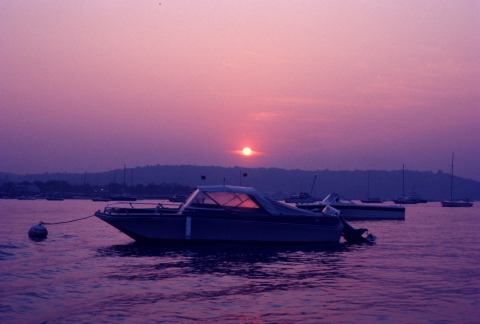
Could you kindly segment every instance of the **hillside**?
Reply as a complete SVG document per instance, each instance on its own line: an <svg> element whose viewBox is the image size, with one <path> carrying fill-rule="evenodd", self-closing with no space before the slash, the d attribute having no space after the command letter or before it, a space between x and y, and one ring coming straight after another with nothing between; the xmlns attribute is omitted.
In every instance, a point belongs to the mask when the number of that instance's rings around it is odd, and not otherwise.
<svg viewBox="0 0 480 324"><path fill-rule="evenodd" d="M114 182L130 185L155 183L153 184L172 183L194 187L200 185L208 185L221 184L251 186L263 193L280 198L301 192L310 192L315 173L317 177L313 191L313 195L318 198L322 198L331 192L335 192L346 198L355 199L362 199L367 198L368 176L369 178L369 197L379 197L386 200L402 196L402 170L386 171L339 171L319 170L315 171L295 170L289 170L274 168L241 168L237 167L229 168L210 166L181 165L177 166L165 165L158 165L125 169L119 169L106 172L81 174L53 173L18 175L14 174L0 173L0 183L9 182L63 180L73 184L81 184L85 182L94 185L103 185ZM444 173L440 171L436 173L405 170L405 196L414 191L429 200L437 200L450 199L450 174ZM476 200L480 200L480 182L454 176L454 198Z"/></svg>

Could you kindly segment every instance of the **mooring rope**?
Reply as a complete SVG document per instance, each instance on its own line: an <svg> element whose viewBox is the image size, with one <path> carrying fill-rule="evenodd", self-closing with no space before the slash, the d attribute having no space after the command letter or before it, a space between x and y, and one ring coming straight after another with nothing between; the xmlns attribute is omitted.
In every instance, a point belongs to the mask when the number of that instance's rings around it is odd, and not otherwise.
<svg viewBox="0 0 480 324"><path fill-rule="evenodd" d="M78 221L89 218L94 216L96 215L92 215L78 219L70 220L71 221L56 222L52 223L44 222L40 221L39 225L53 225L67 223Z"/></svg>

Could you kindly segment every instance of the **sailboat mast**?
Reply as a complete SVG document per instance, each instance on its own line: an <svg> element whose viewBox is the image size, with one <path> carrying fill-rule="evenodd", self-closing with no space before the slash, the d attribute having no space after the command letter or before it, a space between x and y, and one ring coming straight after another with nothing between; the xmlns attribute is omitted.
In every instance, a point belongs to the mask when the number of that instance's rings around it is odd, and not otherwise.
<svg viewBox="0 0 480 324"><path fill-rule="evenodd" d="M370 199L369 196L369 171L367 171L367 200Z"/></svg>
<svg viewBox="0 0 480 324"><path fill-rule="evenodd" d="M124 180L123 189L125 192L126 188L126 164L124 164Z"/></svg>
<svg viewBox="0 0 480 324"><path fill-rule="evenodd" d="M453 202L453 171L454 157L454 153L452 153L452 157L451 172L451 202Z"/></svg>
<svg viewBox="0 0 480 324"><path fill-rule="evenodd" d="M403 170L402 174L403 178L402 185L402 196L403 200L405 198L404 191L404 181L405 177L404 172L404 163L403 166Z"/></svg>
<svg viewBox="0 0 480 324"><path fill-rule="evenodd" d="M314 187L316 178L317 178L317 174L314 175L314 180L311 188L310 195L311 196L313 192Z"/></svg>

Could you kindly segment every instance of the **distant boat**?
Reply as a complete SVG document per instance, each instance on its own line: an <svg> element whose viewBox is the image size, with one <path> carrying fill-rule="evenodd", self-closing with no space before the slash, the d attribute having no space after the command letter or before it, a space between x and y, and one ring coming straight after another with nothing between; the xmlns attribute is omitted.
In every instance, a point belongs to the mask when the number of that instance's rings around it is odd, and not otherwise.
<svg viewBox="0 0 480 324"><path fill-rule="evenodd" d="M62 196L57 193L55 193L51 196L46 198L46 200L51 201L62 201L65 199Z"/></svg>
<svg viewBox="0 0 480 324"><path fill-rule="evenodd" d="M361 200L359 200L363 203L384 203L382 202L384 201L379 198L370 198L369 193L369 171L367 171L367 199Z"/></svg>
<svg viewBox="0 0 480 324"><path fill-rule="evenodd" d="M25 196L23 195L17 198L19 200L35 200L35 198L31 196Z"/></svg>
<svg viewBox="0 0 480 324"><path fill-rule="evenodd" d="M136 197L132 197L124 194L125 195L120 195L108 196L108 199L112 201L136 201L137 199Z"/></svg>
<svg viewBox="0 0 480 324"><path fill-rule="evenodd" d="M396 204L416 204L419 202L415 199L412 199L412 197L408 196L407 197L403 197L391 200Z"/></svg>
<svg viewBox="0 0 480 324"><path fill-rule="evenodd" d="M319 212L323 210L326 206L330 206L340 211L341 215L348 220L405 220L405 207L401 206L371 205L366 205L354 203L350 200L342 198L337 193L331 193L323 200L319 202L304 204L296 204L297 208L306 209Z"/></svg>
<svg viewBox="0 0 480 324"><path fill-rule="evenodd" d="M62 201L65 199L61 197L49 197L47 198L46 199L46 200L51 201Z"/></svg>
<svg viewBox="0 0 480 324"><path fill-rule="evenodd" d="M366 198L368 199L360 200L362 203L383 203L384 201L380 198Z"/></svg>
<svg viewBox="0 0 480 324"><path fill-rule="evenodd" d="M427 203L427 200L421 197L421 195L416 192L412 192L409 197L413 200L417 202L418 203Z"/></svg>
<svg viewBox="0 0 480 324"><path fill-rule="evenodd" d="M419 202L415 197L409 196L406 197L404 193L405 189L405 172L404 165L403 163L402 180L402 197L392 200L395 204L416 204Z"/></svg>
<svg viewBox="0 0 480 324"><path fill-rule="evenodd" d="M427 200L422 198L418 193L414 192L413 191L411 195L402 198L394 199L393 202L397 204L412 204L423 203L427 203Z"/></svg>
<svg viewBox="0 0 480 324"><path fill-rule="evenodd" d="M453 199L453 169L454 157L454 153L452 153L452 157L451 184L451 197L450 201L441 201L442 207L471 207L474 205L467 199L460 201L456 200L455 202Z"/></svg>
<svg viewBox="0 0 480 324"><path fill-rule="evenodd" d="M188 197L187 195L183 194L178 194L178 193L173 196L174 197L170 197L167 199L171 202L181 202L181 203L185 202Z"/></svg>
<svg viewBox="0 0 480 324"><path fill-rule="evenodd" d="M473 203L468 200L463 200L465 201L441 201L442 207L472 207L473 205Z"/></svg>
<svg viewBox="0 0 480 324"><path fill-rule="evenodd" d="M103 202L109 202L110 200L110 199L103 197L96 197L92 198L92 201Z"/></svg>
<svg viewBox="0 0 480 324"><path fill-rule="evenodd" d="M287 203L312 203L316 200L308 193L301 193L297 195L292 195L291 197L283 199Z"/></svg>
<svg viewBox="0 0 480 324"><path fill-rule="evenodd" d="M310 193L302 192L297 195L293 195L289 198L285 198L284 201L286 203L311 203L315 202L315 200L312 195L313 190L315 183L317 175L318 174L314 174L314 179Z"/></svg>

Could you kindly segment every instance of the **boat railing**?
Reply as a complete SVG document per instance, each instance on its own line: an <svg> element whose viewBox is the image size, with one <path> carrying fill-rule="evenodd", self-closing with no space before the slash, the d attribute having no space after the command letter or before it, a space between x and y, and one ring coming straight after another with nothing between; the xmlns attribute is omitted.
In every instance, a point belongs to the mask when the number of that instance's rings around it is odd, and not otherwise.
<svg viewBox="0 0 480 324"><path fill-rule="evenodd" d="M163 203L157 202L159 203L153 202L135 202L119 201L121 202L116 202L108 204L107 207L114 206L121 206L123 205L128 206L131 208L147 208L149 207L154 208L157 206L164 207L168 207L170 206L178 208L181 205L178 203Z"/></svg>
<svg viewBox="0 0 480 324"><path fill-rule="evenodd" d="M141 202L115 202L107 205L104 209L105 213L111 214L112 213L121 214L119 213L130 214L149 213L156 214L160 214L164 212L169 212L169 213L178 211L182 205L177 203L163 203Z"/></svg>

